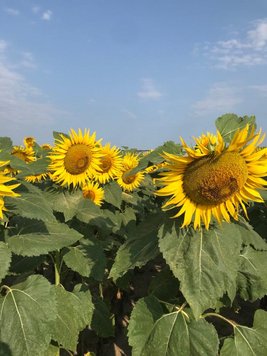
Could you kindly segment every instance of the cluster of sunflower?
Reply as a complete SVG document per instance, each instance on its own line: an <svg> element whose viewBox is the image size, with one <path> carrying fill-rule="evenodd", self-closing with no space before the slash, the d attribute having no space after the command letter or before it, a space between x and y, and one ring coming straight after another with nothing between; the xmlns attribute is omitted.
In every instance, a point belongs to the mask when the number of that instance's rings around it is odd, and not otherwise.
<svg viewBox="0 0 267 356"><path fill-rule="evenodd" d="M246 205L249 201L264 202L258 190L266 189L267 183L265 179L267 175L267 148L259 149L259 145L263 142L265 136L260 131L256 134L255 127L246 127L237 131L229 144L224 141L219 131L215 135L208 133L195 139L195 145L192 149L181 139L184 154L180 155L167 153L163 153L164 162L150 166L143 170L133 174L131 172L139 163L139 154L130 152L122 153L120 149L109 144L102 145L101 140L97 140L95 132L91 134L88 129L75 131L71 128L69 135L59 134L53 147L46 144L41 146L43 150L49 150L48 155L50 161L48 172L24 178L30 182L38 182L49 177L53 181L63 187L81 188L84 196L100 206L104 198L104 192L103 185L112 180L116 180L123 190L130 192L139 187L144 178L145 174L158 172L159 178L154 179L156 196L170 197L163 205L163 210L178 208L175 218L184 215L183 228L193 223L194 229L199 229L203 223L208 230L213 217L220 223L224 221L229 222L231 218L238 220L239 209L240 205L247 217ZM3 196L19 196L13 191L19 184L9 184L13 179L10 174L14 174L6 162L0 162L3 169L0 173L0 218L4 209ZM27 136L24 140L24 146L13 146L12 154L28 163L37 159L34 152L35 139Z"/></svg>

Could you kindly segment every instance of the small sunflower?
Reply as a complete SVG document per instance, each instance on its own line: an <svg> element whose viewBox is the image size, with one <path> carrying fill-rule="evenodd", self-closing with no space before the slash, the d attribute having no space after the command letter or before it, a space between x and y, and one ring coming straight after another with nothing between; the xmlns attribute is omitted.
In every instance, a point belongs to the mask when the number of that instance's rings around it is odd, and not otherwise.
<svg viewBox="0 0 267 356"><path fill-rule="evenodd" d="M68 186L73 185L73 187L84 185L87 179L99 169L100 165L100 155L99 150L100 140L96 142L96 133L90 134L89 130L85 129L83 134L80 128L77 133L72 129L71 129L68 137L60 133L60 138L56 139L56 143L49 155L51 162L48 169L51 171L53 180L63 186L67 185Z"/></svg>
<svg viewBox="0 0 267 356"><path fill-rule="evenodd" d="M209 228L212 216L220 223L224 220L229 223L231 217L238 220L239 205L247 216L245 204L251 201L264 202L257 189L266 189L267 182L264 178L267 174L267 149L258 150L258 146L263 142L265 136L261 135L261 131L255 134L255 128L250 129L247 125L245 128L237 131L227 147L218 131L216 137L209 135L195 139L196 143L196 149L191 148L181 139L182 144L187 155L181 156L165 153L163 157L167 160L166 171L161 173L161 177L157 180L162 187L155 193L160 196L170 196L169 200L162 206L164 210L179 208L178 212L174 217L184 215L183 227L187 226L194 220L194 229L198 229L203 221L206 229Z"/></svg>
<svg viewBox="0 0 267 356"><path fill-rule="evenodd" d="M7 209L4 206L4 202L3 197L7 196L12 197L17 197L21 195L12 191L17 188L20 184L5 185L7 184L5 183L9 183L13 181L14 179L10 177L6 176L5 176L3 172L0 172L0 218L3 219L3 213L1 213Z"/></svg>
<svg viewBox="0 0 267 356"><path fill-rule="evenodd" d="M100 187L98 183L89 181L83 186L82 191L84 198L91 199L89 200L93 201L96 205L101 206L104 196L104 189L101 187Z"/></svg>
<svg viewBox="0 0 267 356"><path fill-rule="evenodd" d="M11 154L16 157L22 160L27 163L35 161L36 159L33 148L29 146L30 147L17 146L13 146L13 148Z"/></svg>
<svg viewBox="0 0 267 356"><path fill-rule="evenodd" d="M122 166L121 170L117 176L117 183L121 186L124 191L132 191L140 186L140 185L144 178L144 172L140 171L134 174L130 174L130 172L133 168L137 167L139 163L139 159L137 154L131 153L126 153L123 158L122 161Z"/></svg>
<svg viewBox="0 0 267 356"><path fill-rule="evenodd" d="M120 155L120 150L114 146L110 148L110 144L108 143L100 149L100 155L101 153L99 169L98 168L93 176L95 179L104 184L111 180L115 178L121 169L122 159Z"/></svg>
<svg viewBox="0 0 267 356"><path fill-rule="evenodd" d="M25 181L32 183L39 183L45 180L49 177L49 174L47 173L40 173L42 174L38 174L27 176L25 178L24 177Z"/></svg>
<svg viewBox="0 0 267 356"><path fill-rule="evenodd" d="M30 136L29 137L25 137L23 141L24 145L26 148L30 148L34 146L36 142L35 138Z"/></svg>

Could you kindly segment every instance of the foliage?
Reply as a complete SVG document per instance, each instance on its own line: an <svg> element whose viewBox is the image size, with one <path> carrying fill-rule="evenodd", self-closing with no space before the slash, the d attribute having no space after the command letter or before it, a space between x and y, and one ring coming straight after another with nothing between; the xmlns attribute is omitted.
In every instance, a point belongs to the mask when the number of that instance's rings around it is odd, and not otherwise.
<svg viewBox="0 0 267 356"><path fill-rule="evenodd" d="M16 171L15 179L20 185L16 190L21 197L5 197L5 211L0 227L0 355L26 356L47 355L105 355L112 350L133 356L222 355L262 356L267 354L267 248L266 235L267 227L266 204L255 203L248 206L249 223L243 215L230 223L212 223L209 230L201 229L196 231L191 227L181 229L181 219L171 219L169 214L161 210L163 199L154 195L154 179L160 170L147 174L141 186L132 192L123 191L115 180L104 185L105 201L100 207L84 197L80 189L70 189L59 187L50 179L29 183L24 178L29 175L37 175L48 171L48 152L35 145L36 161L25 163L12 155L12 141L4 136L0 140L0 160L9 162L12 169ZM182 145L169 141L147 154L142 154L138 165L130 174L145 171L147 167L162 164L162 152L183 155ZM235 131L247 124L255 125L255 118L226 114L216 120L216 126L227 143L232 138Z"/></svg>

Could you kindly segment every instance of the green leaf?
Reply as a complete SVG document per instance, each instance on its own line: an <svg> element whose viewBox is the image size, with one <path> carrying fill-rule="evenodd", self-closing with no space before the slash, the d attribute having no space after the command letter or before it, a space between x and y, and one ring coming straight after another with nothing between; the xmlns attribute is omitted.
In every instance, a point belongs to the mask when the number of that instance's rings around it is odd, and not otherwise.
<svg viewBox="0 0 267 356"><path fill-rule="evenodd" d="M17 356L26 355L24 356L43 355L49 344L51 339L51 335L50 324L54 322L56 310L55 297L50 284L44 277L36 275L27 278L27 280L12 287L2 287L2 294L4 289L6 294L0 298L0 321L1 327L0 331L1 337L1 341L8 344L11 350L13 356Z"/></svg>
<svg viewBox="0 0 267 356"><path fill-rule="evenodd" d="M52 207L49 201L50 195L48 192L44 192L37 187L29 183L22 183L27 190L20 192L22 196L15 198L17 199L11 198L6 198L8 209L19 215L27 218L43 220L44 221L51 221L55 220L53 213Z"/></svg>
<svg viewBox="0 0 267 356"><path fill-rule="evenodd" d="M199 355L216 356L219 344L218 336L214 327L203 319L197 320L190 320L189 316L183 311L178 310L167 314L163 314L162 307L155 297L149 297L139 300L133 310L130 320L128 330L129 343L133 348L133 356L149 356L153 355L170 356L177 356L179 350L181 350L183 356Z"/></svg>
<svg viewBox="0 0 267 356"><path fill-rule="evenodd" d="M0 283L2 280L6 275L9 269L10 264L11 260L11 252L7 245L3 242L0 242Z"/></svg>
<svg viewBox="0 0 267 356"><path fill-rule="evenodd" d="M77 214L78 210L78 206L81 201L85 201L81 191L77 190L72 192L68 191L65 191L55 195L54 199L53 200L53 209L58 212L62 212L64 214L65 220L65 221L69 221L70 220Z"/></svg>
<svg viewBox="0 0 267 356"><path fill-rule="evenodd" d="M85 277L92 277L97 280L102 281L104 273L106 264L106 258L103 249L97 240L93 241L83 239L78 246L67 248L68 252L63 257L64 261L68 267L77 272L81 275Z"/></svg>
<svg viewBox="0 0 267 356"><path fill-rule="evenodd" d="M105 185L104 188L104 200L108 203L109 203L118 208L120 208L122 200L122 190L120 186L115 182L111 182L111 183Z"/></svg>
<svg viewBox="0 0 267 356"><path fill-rule="evenodd" d="M223 356L266 356L267 352L267 312L260 310L256 310L254 317L254 323L252 329L246 326L238 325L234 327L234 338L226 338L222 347L220 355Z"/></svg>
<svg viewBox="0 0 267 356"><path fill-rule="evenodd" d="M253 246L255 249L259 250L263 250L267 251L267 244L259 234L254 230L252 226L247 223L244 219L242 219L236 223L235 224L239 229L240 230L242 239L244 244L247 245Z"/></svg>
<svg viewBox="0 0 267 356"><path fill-rule="evenodd" d="M235 114L229 113L230 114L225 114L218 118L215 122L216 127L220 132L223 138L226 142L230 142L232 139L236 131L243 128L244 128L248 123L250 127L256 125L256 121L255 116L247 117L249 116L240 117Z"/></svg>
<svg viewBox="0 0 267 356"><path fill-rule="evenodd" d="M247 300L254 301L259 298L262 298L267 292L267 276L266 272L267 270L267 251L255 251L252 247L247 247L240 255L241 264L238 272L237 283L239 292L242 299Z"/></svg>
<svg viewBox="0 0 267 356"><path fill-rule="evenodd" d="M94 301L94 307L95 307L93 315L91 324L91 328L101 337L110 337L114 336L114 329L110 312L106 304L102 299L98 298L97 297Z"/></svg>
<svg viewBox="0 0 267 356"><path fill-rule="evenodd" d="M18 178L22 178L27 176L40 174L47 173L48 171L48 166L49 162L50 162L48 157L42 157L44 158L40 158L37 160L27 164L23 169L16 177Z"/></svg>
<svg viewBox="0 0 267 356"><path fill-rule="evenodd" d="M158 301L154 296L149 296L138 300L132 311L128 327L128 332L129 344L133 347L132 352L132 356L140 356L143 348L150 334L157 319L159 319L164 313L160 303ZM158 353L155 354L158 355Z"/></svg>
<svg viewBox="0 0 267 356"><path fill-rule="evenodd" d="M91 300L91 296L89 291L83 292L77 292L73 293L65 290L59 286L54 286L56 297L57 305L56 320L51 325L52 335L52 339L58 342L63 348L68 349L72 351L76 350L78 340L79 332L85 328L85 326L91 322L92 312L93 306Z"/></svg>
<svg viewBox="0 0 267 356"><path fill-rule="evenodd" d="M233 285L235 285L239 262L238 258L241 246L241 238L239 229L233 224L223 223L221 228L215 227L210 230L195 231L190 228L186 230L180 230L176 223L171 223L163 225L160 231L159 248L175 277L179 278L181 291L190 305L196 318L206 309L215 306L216 302L226 292L232 296Z"/></svg>
<svg viewBox="0 0 267 356"><path fill-rule="evenodd" d="M1 153L3 151L11 151L12 147L13 144L11 139L8 137L0 137L0 149Z"/></svg>
<svg viewBox="0 0 267 356"><path fill-rule="evenodd" d="M130 229L128 233L128 237L126 241L119 249L116 256L115 261L111 269L109 277L115 280L124 275L129 269L133 269L135 267L140 267L144 265L149 261L154 258L159 254L158 245L157 232L158 234L158 228L162 222L164 216L161 212L157 214L152 214L147 216L145 221L142 222L138 225Z"/></svg>
<svg viewBox="0 0 267 356"><path fill-rule="evenodd" d="M11 272L16 274L20 274L36 270L36 268L46 261L47 256L44 255L31 257L26 257L13 254L10 269Z"/></svg>
<svg viewBox="0 0 267 356"><path fill-rule="evenodd" d="M45 223L41 221L22 218L18 220L18 227L17 231L11 230L12 235L6 238L6 242L14 254L25 256L37 256L69 246L82 238L81 234L65 225L56 221Z"/></svg>

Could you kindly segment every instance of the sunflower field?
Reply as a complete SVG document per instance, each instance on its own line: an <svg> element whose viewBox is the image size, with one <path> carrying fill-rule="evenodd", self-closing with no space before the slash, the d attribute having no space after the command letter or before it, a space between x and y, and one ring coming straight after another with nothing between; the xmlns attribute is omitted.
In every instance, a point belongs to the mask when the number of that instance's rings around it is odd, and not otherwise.
<svg viewBox="0 0 267 356"><path fill-rule="evenodd" d="M234 114L225 114L215 121L215 133L205 133L188 143L181 138L179 143L169 141L150 151L116 147L104 142L88 129L71 129L69 133L54 132L54 144L40 144L32 137L24 137L22 146L15 146L9 137L0 137L0 356L114 355L153 356L239 356L267 356L267 150L264 146L264 134L256 126L255 117L239 117Z"/></svg>

